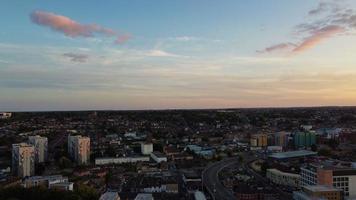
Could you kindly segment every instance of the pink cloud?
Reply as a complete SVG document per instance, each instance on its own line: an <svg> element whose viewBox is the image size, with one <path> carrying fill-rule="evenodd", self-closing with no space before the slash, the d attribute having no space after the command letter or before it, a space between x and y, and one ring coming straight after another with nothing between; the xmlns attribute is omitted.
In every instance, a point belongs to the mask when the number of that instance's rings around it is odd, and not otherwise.
<svg viewBox="0 0 356 200"><path fill-rule="evenodd" d="M306 51L318 45L327 39L341 35L346 35L351 33L356 30L356 11L349 8L341 1L331 1L329 2L323 2L319 3L318 7L314 9L309 11L309 17L312 17L316 15L320 15L318 17L303 23L298 24L293 32L295 36L299 37L299 41L293 41L292 45L293 44L297 44L292 48L288 48L288 43L280 43L280 44L268 47L263 50L256 52L261 52L266 53L273 52L278 50L286 53L290 53L294 54Z"/></svg>
<svg viewBox="0 0 356 200"><path fill-rule="evenodd" d="M119 35L115 41L116 44L120 44L124 43L130 39L132 38L132 36L128 34L123 34L125 35Z"/></svg>
<svg viewBox="0 0 356 200"><path fill-rule="evenodd" d="M336 25L330 25L315 31L308 37L303 40L297 47L293 49L293 52L296 53L304 51L310 49L319 44L326 39L346 31L344 28Z"/></svg>
<svg viewBox="0 0 356 200"><path fill-rule="evenodd" d="M108 36L120 38L125 37L125 35L122 35L111 29L103 27L99 25L95 24L81 24L65 16L59 15L53 13L42 11L35 11L30 14L31 21L39 25L49 27L53 30L63 33L67 36L72 37L94 37L95 34L102 34ZM121 43L126 41L130 38L125 39L127 40L120 39Z"/></svg>
<svg viewBox="0 0 356 200"><path fill-rule="evenodd" d="M259 53L269 53L278 51L282 51L289 50L295 47L296 47L296 45L292 43L279 43L281 44L277 44L266 48L260 51L256 51Z"/></svg>

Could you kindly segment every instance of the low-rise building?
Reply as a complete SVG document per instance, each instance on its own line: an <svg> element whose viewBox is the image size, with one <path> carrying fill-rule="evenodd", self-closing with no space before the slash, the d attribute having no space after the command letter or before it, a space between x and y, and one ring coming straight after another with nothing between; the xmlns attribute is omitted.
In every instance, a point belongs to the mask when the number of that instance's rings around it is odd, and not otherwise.
<svg viewBox="0 0 356 200"><path fill-rule="evenodd" d="M146 162L150 161L150 157L146 156L139 156L135 157L116 157L100 158L96 158L95 161L95 165L107 165L114 164L131 163L142 162Z"/></svg>
<svg viewBox="0 0 356 200"><path fill-rule="evenodd" d="M153 195L149 193L139 193L135 198L135 200L154 200Z"/></svg>
<svg viewBox="0 0 356 200"><path fill-rule="evenodd" d="M35 176L29 177L23 180L22 185L24 188L28 188L42 186L48 188L53 188L63 190L72 191L73 189L73 183L68 181L68 178L61 175L52 175L50 176Z"/></svg>
<svg viewBox="0 0 356 200"><path fill-rule="evenodd" d="M152 159L158 163L165 162L167 162L167 157L163 154L161 152L155 151L150 154L150 155Z"/></svg>
<svg viewBox="0 0 356 200"><path fill-rule="evenodd" d="M267 169L266 176L270 181L276 184L281 185L293 187L298 188L300 187L300 176L299 174L284 172L274 168L272 169Z"/></svg>
<svg viewBox="0 0 356 200"><path fill-rule="evenodd" d="M8 112L0 112L0 119L7 119L12 117L12 113Z"/></svg>
<svg viewBox="0 0 356 200"><path fill-rule="evenodd" d="M113 192L110 191L106 192L100 196L99 200L120 200L120 197L117 192Z"/></svg>
<svg viewBox="0 0 356 200"><path fill-rule="evenodd" d="M150 155L153 151L153 144L148 142L145 142L141 143L141 153L144 155Z"/></svg>
<svg viewBox="0 0 356 200"><path fill-rule="evenodd" d="M342 200L343 198L343 191L342 189L338 189L331 186L321 185L315 185L313 186L303 186L302 190L293 192L293 199L296 200Z"/></svg>

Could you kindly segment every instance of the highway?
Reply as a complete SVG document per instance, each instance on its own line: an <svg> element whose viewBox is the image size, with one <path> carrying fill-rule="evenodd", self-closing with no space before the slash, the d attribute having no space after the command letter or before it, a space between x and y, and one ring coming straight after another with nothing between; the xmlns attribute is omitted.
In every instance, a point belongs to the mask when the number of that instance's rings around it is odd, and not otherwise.
<svg viewBox="0 0 356 200"><path fill-rule="evenodd" d="M213 199L220 200L235 200L236 198L231 191L224 187L222 183L220 181L218 175L221 170L227 167L238 163L238 157L234 158L230 158L214 163L209 166L203 171L202 177L203 184L208 191L212 197Z"/></svg>
<svg viewBox="0 0 356 200"><path fill-rule="evenodd" d="M210 194L214 200L235 200L236 198L231 190L227 189L223 185L220 181L218 175L221 170L234 164L238 164L245 169L247 173L255 177L257 181L261 183L267 187L271 187L270 183L267 179L256 172L249 167L249 164L257 159L256 157L249 155L245 153L243 156L243 162L239 164L239 158L237 157L232 158L228 158L210 165L203 171L202 178L203 184ZM281 196L281 199L290 199L292 198L291 194L284 191L277 187L272 187L272 189Z"/></svg>

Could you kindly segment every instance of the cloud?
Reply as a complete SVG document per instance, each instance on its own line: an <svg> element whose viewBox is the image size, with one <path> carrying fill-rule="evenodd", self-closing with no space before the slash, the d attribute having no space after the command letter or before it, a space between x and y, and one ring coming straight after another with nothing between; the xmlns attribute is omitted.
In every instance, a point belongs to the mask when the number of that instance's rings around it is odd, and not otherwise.
<svg viewBox="0 0 356 200"><path fill-rule="evenodd" d="M118 36L116 40L115 39L115 44L122 44L126 42L130 39L132 38L132 36L127 34L123 35Z"/></svg>
<svg viewBox="0 0 356 200"><path fill-rule="evenodd" d="M189 41L194 41L199 40L201 39L196 37L190 36L180 36L178 37L170 38L170 39L178 41L186 42Z"/></svg>
<svg viewBox="0 0 356 200"><path fill-rule="evenodd" d="M296 45L292 43L282 43L278 44L268 47L263 50L257 51L259 53L269 53L277 51L284 51L290 49L294 47L296 47Z"/></svg>
<svg viewBox="0 0 356 200"><path fill-rule="evenodd" d="M336 10L340 9L339 5L336 3L332 2L328 2L324 1L325 2L320 2L317 8L313 9L308 12L309 15L314 16L312 15L317 15L327 12L329 10L338 11Z"/></svg>
<svg viewBox="0 0 356 200"><path fill-rule="evenodd" d="M105 36L111 37L115 37L117 38L115 42L117 44L121 44L129 39L125 35L111 29L103 27L99 25L95 24L81 24L65 16L59 15L44 11L40 11L38 10L31 13L30 16L31 21L39 25L48 27L55 31L60 32L69 37L74 37L72 38L81 37L93 37L97 34L101 34Z"/></svg>
<svg viewBox="0 0 356 200"><path fill-rule="evenodd" d="M75 62L77 62L82 63L87 61L89 57L89 56L85 54L69 53L64 53L63 56L71 59L70 60L70 61Z"/></svg>
<svg viewBox="0 0 356 200"><path fill-rule="evenodd" d="M350 9L343 5L341 1L335 1L331 2L323 2L319 3L318 7L309 11L310 16L318 15L322 13L326 13L320 17L315 20L309 20L310 22L305 23L301 23L295 26L294 33L299 39L299 41L293 42L286 42L271 46L256 52L263 52L268 53L273 52L279 50L288 53L298 53L306 51L316 46L322 42L330 38L343 34L347 34L356 30L356 13L354 10ZM290 48L290 45L285 44L295 44L295 48Z"/></svg>
<svg viewBox="0 0 356 200"><path fill-rule="evenodd" d="M156 57L181 57L183 56L171 53L161 50L154 49L156 50L150 50L147 54L147 56Z"/></svg>
<svg viewBox="0 0 356 200"><path fill-rule="evenodd" d="M297 47L292 50L294 52L301 52L309 49L312 48L328 38L329 38L345 31L346 30L342 27L335 25L330 25L314 32L312 35L304 39Z"/></svg>

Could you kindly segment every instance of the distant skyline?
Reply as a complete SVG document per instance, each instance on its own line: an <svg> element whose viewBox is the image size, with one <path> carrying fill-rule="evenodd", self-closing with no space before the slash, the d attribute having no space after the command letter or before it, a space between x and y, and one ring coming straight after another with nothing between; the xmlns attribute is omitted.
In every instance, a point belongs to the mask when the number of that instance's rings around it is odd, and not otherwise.
<svg viewBox="0 0 356 200"><path fill-rule="evenodd" d="M219 1L193 0L152 0L148 1L134 0L85 1L50 1L40 0L19 1L2 1L0 8L2 15L0 34L0 111L92 110L169 109L269 107L348 106L356 105L356 1L350 0L225 0Z"/></svg>

